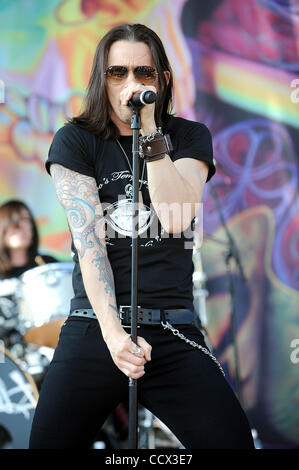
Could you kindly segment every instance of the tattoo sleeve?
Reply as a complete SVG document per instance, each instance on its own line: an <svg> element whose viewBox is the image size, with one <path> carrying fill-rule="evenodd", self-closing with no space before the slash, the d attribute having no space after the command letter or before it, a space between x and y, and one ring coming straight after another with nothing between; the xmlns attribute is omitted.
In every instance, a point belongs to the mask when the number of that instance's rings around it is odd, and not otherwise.
<svg viewBox="0 0 299 470"><path fill-rule="evenodd" d="M68 169L58 164L52 164L51 169L51 174L53 178L56 192L59 201L65 210L70 230L81 262L87 255L92 264L96 268L98 276L98 281L103 284L104 291L115 300L113 273L108 258L104 235L101 236L101 229L98 228L103 226L103 214L101 205L98 194L98 189L94 178L83 175Z"/></svg>

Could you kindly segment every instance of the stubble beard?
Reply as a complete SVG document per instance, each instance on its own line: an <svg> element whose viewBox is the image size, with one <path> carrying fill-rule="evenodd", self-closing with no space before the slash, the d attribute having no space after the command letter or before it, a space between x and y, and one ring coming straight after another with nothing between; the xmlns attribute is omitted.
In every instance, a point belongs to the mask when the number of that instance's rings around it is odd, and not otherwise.
<svg viewBox="0 0 299 470"><path fill-rule="evenodd" d="M120 116L119 116L121 121L125 124L129 124L131 123L132 115L132 108L127 108L125 109L121 109L120 112Z"/></svg>
<svg viewBox="0 0 299 470"><path fill-rule="evenodd" d="M117 127L118 127L120 131L122 127L128 128L131 126L132 114L132 108L125 108L120 106L117 110L112 110L111 117L111 119Z"/></svg>

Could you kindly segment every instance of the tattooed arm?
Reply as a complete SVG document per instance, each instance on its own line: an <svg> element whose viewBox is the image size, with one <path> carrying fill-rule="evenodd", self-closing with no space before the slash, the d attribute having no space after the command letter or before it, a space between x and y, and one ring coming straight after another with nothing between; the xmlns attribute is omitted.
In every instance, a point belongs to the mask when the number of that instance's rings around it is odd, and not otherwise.
<svg viewBox="0 0 299 470"><path fill-rule="evenodd" d="M107 254L105 239L103 215L96 182L94 178L83 175L56 164L51 164L51 171L58 199L65 211L75 246L78 252L80 266L86 293L99 322L104 340L108 347L113 360L118 367L127 375L133 378L140 378L144 373L144 363L150 359L151 346L142 338L138 337L138 345L142 347L142 356L137 357L129 351L136 349L130 337L122 327L117 315L117 306L115 296L113 273Z"/></svg>

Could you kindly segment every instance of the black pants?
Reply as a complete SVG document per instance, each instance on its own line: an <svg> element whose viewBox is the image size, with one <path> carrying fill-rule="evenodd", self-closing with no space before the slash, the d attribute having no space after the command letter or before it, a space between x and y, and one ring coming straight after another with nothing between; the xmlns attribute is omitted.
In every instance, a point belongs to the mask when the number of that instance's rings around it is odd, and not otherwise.
<svg viewBox="0 0 299 470"><path fill-rule="evenodd" d="M138 327L138 336L143 336L152 347L152 360L146 364L144 376L137 381L139 403L150 411L166 425L187 449L253 448L251 433L246 417L229 385L219 369L212 359L199 350L189 345L159 325ZM30 441L30 448L90 448L100 428L119 403L128 401L128 379L115 365L104 341L97 320L76 318L68 319L62 328L57 348L42 387L33 422ZM186 326L178 328L184 335L202 345L206 346L201 332L195 326Z"/></svg>

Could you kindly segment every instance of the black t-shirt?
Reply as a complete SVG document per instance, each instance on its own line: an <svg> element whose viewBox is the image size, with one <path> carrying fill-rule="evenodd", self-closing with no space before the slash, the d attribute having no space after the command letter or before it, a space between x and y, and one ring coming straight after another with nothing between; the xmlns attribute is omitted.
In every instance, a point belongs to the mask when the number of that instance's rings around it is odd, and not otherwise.
<svg viewBox="0 0 299 470"><path fill-rule="evenodd" d="M132 197L132 136L119 137L119 144L115 139L103 141L87 131L70 123L57 131L50 148L46 168L49 173L51 163L58 163L71 170L95 178L99 191L99 195L106 221L106 241L108 257L113 271L117 305L131 305L131 224L130 212ZM167 234L162 229L151 203L148 189L146 165L141 158L139 164L139 187L141 191L144 205L140 213L138 237L138 305L147 308L186 308L193 309L193 293L192 276L193 272L192 251L192 235L188 229L186 236ZM172 161L188 157L204 161L209 165L208 181L216 171L213 161L212 141L210 133L204 124L186 120L182 118L170 116L165 131L170 134L173 146ZM76 250L72 242L73 258L75 264L73 278L74 297L71 302L71 310L79 308L90 308L83 283Z"/></svg>

